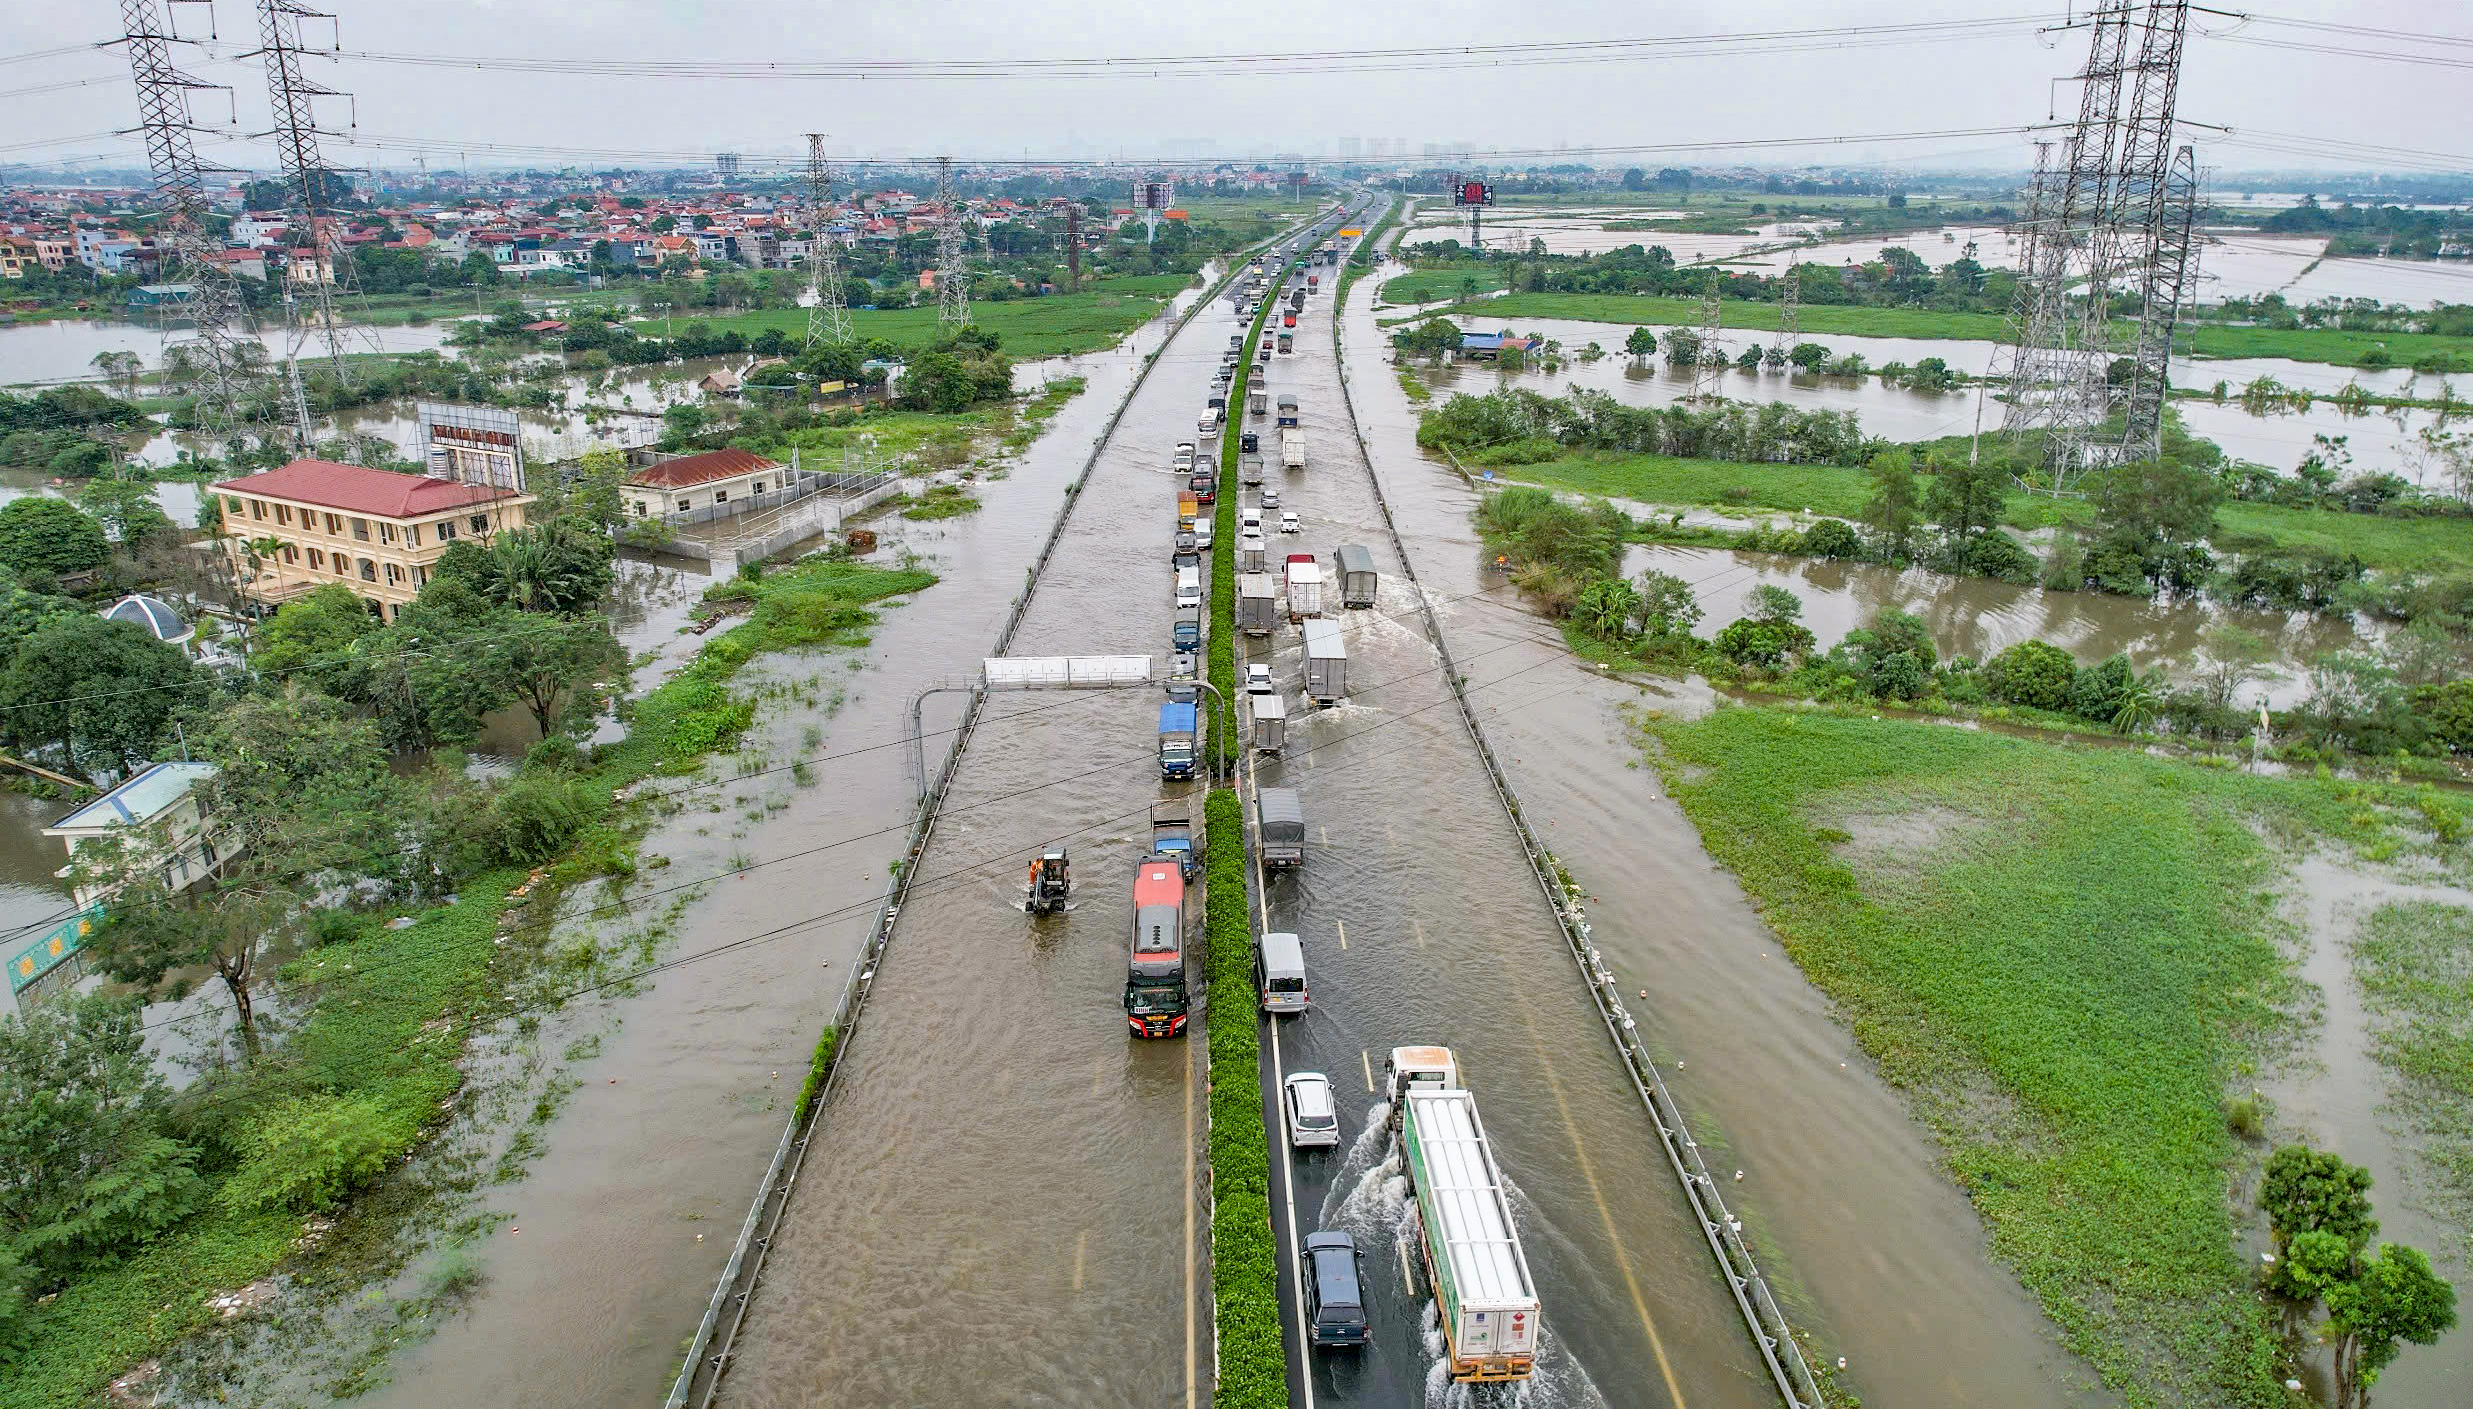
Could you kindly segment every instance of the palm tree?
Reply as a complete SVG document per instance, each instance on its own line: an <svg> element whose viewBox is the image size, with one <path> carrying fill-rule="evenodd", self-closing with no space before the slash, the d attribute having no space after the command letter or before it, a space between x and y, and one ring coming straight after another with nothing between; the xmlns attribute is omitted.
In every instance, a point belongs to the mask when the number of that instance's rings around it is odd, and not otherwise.
<svg viewBox="0 0 2473 1409"><path fill-rule="evenodd" d="M2144 731L2159 715L2164 692L2165 679L2160 667L2141 674L2134 673L2123 687L2112 722L2115 728L2125 734L2135 734Z"/></svg>

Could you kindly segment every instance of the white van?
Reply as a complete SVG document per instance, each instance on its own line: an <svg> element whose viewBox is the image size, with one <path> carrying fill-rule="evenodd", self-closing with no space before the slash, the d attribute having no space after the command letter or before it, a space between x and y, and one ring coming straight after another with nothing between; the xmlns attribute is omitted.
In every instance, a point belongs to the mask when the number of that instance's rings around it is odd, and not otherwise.
<svg viewBox="0 0 2473 1409"><path fill-rule="evenodd" d="M1190 608L1201 609L1203 591L1198 567L1187 567L1178 569L1175 597L1175 604L1178 609Z"/></svg>
<svg viewBox="0 0 2473 1409"><path fill-rule="evenodd" d="M1257 942L1254 955L1254 978L1260 1008L1266 1012L1301 1012L1309 1006L1303 951L1299 937L1292 933L1265 933Z"/></svg>

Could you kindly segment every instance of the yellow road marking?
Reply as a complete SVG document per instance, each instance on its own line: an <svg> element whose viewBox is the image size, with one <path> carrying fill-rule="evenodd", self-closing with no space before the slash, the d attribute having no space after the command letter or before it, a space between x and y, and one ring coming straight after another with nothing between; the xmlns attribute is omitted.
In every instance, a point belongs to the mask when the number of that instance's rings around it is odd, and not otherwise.
<svg viewBox="0 0 2473 1409"><path fill-rule="evenodd" d="M1600 1182L1589 1159L1562 1086L1540 1040L1532 1005L1524 1002L1517 1004L1572 1144L1579 1169L1589 1187L1610 1244L1614 1247L1623 1276L1673 1404L1680 1409L1686 1404L1676 1376L1615 1223Z"/></svg>

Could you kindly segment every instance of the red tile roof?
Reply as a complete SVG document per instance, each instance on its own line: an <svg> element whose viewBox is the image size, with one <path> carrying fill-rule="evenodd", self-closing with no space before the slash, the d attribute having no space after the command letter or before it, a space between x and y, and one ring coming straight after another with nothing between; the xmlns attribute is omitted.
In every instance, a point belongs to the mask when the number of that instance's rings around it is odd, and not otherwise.
<svg viewBox="0 0 2473 1409"><path fill-rule="evenodd" d="M264 473L215 484L212 488L384 518L408 519L512 497L512 492L491 487L305 458Z"/></svg>
<svg viewBox="0 0 2473 1409"><path fill-rule="evenodd" d="M665 461L642 469L628 477L627 484L652 488L681 489L758 472L782 468L777 463L748 451L733 448L713 451Z"/></svg>

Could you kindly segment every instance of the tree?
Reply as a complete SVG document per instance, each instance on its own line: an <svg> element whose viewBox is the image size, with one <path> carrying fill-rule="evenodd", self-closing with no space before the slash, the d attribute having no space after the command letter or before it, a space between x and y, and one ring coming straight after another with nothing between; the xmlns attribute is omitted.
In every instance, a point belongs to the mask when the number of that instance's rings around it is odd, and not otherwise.
<svg viewBox="0 0 2473 1409"><path fill-rule="evenodd" d="M1624 171L1621 178L1622 189L1633 191L1643 190L1647 184L1646 174L1640 168L1629 168Z"/></svg>
<svg viewBox="0 0 2473 1409"><path fill-rule="evenodd" d="M1600 640L1613 640L1624 634L1639 605L1639 594L1629 580L1610 577L1593 582L1580 592L1572 619L1583 631Z"/></svg>
<svg viewBox="0 0 2473 1409"><path fill-rule="evenodd" d="M55 1278L82 1263L132 1248L168 1228L194 1205L199 1188L192 1149L163 1134L161 1116L168 1092L146 1055L139 1005L132 999L89 995L31 1009L17 1019L0 1018L0 1080L12 1094L0 1107L0 1299L11 1292L8 1263L19 1260ZM8 1307L0 1304L0 1346L7 1341Z"/></svg>
<svg viewBox="0 0 2473 1409"><path fill-rule="evenodd" d="M1643 574L1637 581L1634 615L1639 630L1650 637L1662 640L1688 638L1704 614L1690 583L1673 574L1653 570Z"/></svg>
<svg viewBox="0 0 2473 1409"><path fill-rule="evenodd" d="M2135 563L2139 573L2157 587L2184 589L2196 586L2209 566L2203 542L2213 532L2216 507L2223 495L2223 485L2213 474L2196 467L2165 461L2149 461L2120 466L2097 478L2091 496L2096 512L2097 542L2093 558L2100 560L2108 555Z"/></svg>
<svg viewBox="0 0 2473 1409"><path fill-rule="evenodd" d="M80 867L90 880L115 886L109 917L90 946L92 961L107 974L159 996L184 995L202 971L226 986L245 1055L254 1058L260 1048L253 988L257 958L266 947L295 938L312 901L337 887L374 882L399 890L420 864L404 847L399 824L406 810L405 785L391 770L375 724L314 692L237 700L196 743L217 771L197 786L201 802L224 841L219 867L202 883L175 890L159 862L169 839L140 837L80 849Z"/></svg>
<svg viewBox="0 0 2473 1409"><path fill-rule="evenodd" d="M2219 711L2229 711L2235 707L2240 688L2261 674L2263 668L2274 656L2273 648L2264 639L2240 627L2227 624L2209 629L2201 640L2207 665L2200 678L2209 703Z"/></svg>
<svg viewBox="0 0 2473 1409"><path fill-rule="evenodd" d="M2376 1255L2362 1260L2354 1277L2327 1287L2323 1295L2329 1314L2329 1327L2337 1336L2335 1363L2339 1405L2365 1406L2381 1371L2396 1358L2405 1342L2429 1346L2456 1324L2455 1289L2434 1271L2426 1255L2410 1246L2383 1243Z"/></svg>
<svg viewBox="0 0 2473 1409"><path fill-rule="evenodd" d="M2378 1231L2368 1195L2373 1180L2368 1170L2349 1164L2336 1154L2294 1143L2275 1150L2265 1165L2259 1196L2259 1206L2267 1218L2277 1254L2281 1260L2294 1236L2305 1231L2328 1232L2342 1238L2348 1248L2357 1251Z"/></svg>
<svg viewBox="0 0 2473 1409"><path fill-rule="evenodd" d="M101 524L65 501L31 494L0 506L0 567L22 577L56 578L97 569L110 560L110 545Z"/></svg>
<svg viewBox="0 0 2473 1409"><path fill-rule="evenodd" d="M1986 663L1983 673L1986 691L1995 699L2032 708L2057 711L2067 707L2077 671L2074 659L2063 649L2037 640L2024 640L2007 647Z"/></svg>
<svg viewBox="0 0 2473 1409"><path fill-rule="evenodd" d="M2008 473L1989 461L1932 466L1934 476L1924 504L1932 521L1947 532L1963 538L1992 529L1999 523L2005 507Z"/></svg>
<svg viewBox="0 0 2473 1409"><path fill-rule="evenodd" d="M132 351L105 351L96 355L90 363L117 387L120 395L125 400L135 400L138 378L143 368L142 359Z"/></svg>
<svg viewBox="0 0 2473 1409"><path fill-rule="evenodd" d="M1746 598L1746 612L1750 619L1763 623L1792 623L1799 620L1802 609L1801 599L1789 589L1773 584L1763 583L1752 588Z"/></svg>
<svg viewBox="0 0 2473 1409"><path fill-rule="evenodd" d="M615 546L607 535L575 518L562 518L500 535L490 547L491 568L487 581L488 594L501 603L529 612L573 613L588 609L606 596L614 579Z"/></svg>
<svg viewBox="0 0 2473 1409"><path fill-rule="evenodd" d="M2123 734L2136 734L2144 731L2160 713L2169 685L2161 667L2154 667L2142 673L2134 673L2117 693L2110 723Z"/></svg>
<svg viewBox="0 0 2473 1409"><path fill-rule="evenodd" d="M601 686L615 680L625 670L626 654L600 616L586 616L545 623L538 618L512 624L500 650L505 677L517 700L531 712L542 734L547 737L566 709L579 699L599 700Z"/></svg>
<svg viewBox="0 0 2473 1409"><path fill-rule="evenodd" d="M1823 345L1810 342L1800 342L1788 353L1788 362L1807 372L1816 373L1831 360L1831 351Z"/></svg>
<svg viewBox="0 0 2473 1409"><path fill-rule="evenodd" d="M536 523L570 516L606 535L631 522L622 497L628 468L624 453L611 447L596 447L585 452L572 475L554 479L544 489L532 516Z"/></svg>
<svg viewBox="0 0 2473 1409"><path fill-rule="evenodd" d="M21 747L63 746L71 767L90 777L102 771L128 771L154 754L167 735L173 713L207 693L206 680L186 656L136 625L81 613L46 621L0 672L0 738Z"/></svg>
<svg viewBox="0 0 2473 1409"><path fill-rule="evenodd" d="M1657 349L1657 339L1648 327L1635 327L1628 336L1624 345L1626 351L1636 363L1643 361L1654 354Z"/></svg>
<svg viewBox="0 0 2473 1409"><path fill-rule="evenodd" d="M1863 510L1862 521L1877 537L1884 555L1894 562L1902 562L1909 556L1913 535L1924 519L1910 457L1903 451L1886 451L1873 457L1868 469L1874 489Z"/></svg>
<svg viewBox="0 0 2473 1409"><path fill-rule="evenodd" d="M353 643L381 631L381 624L362 598L342 583L326 583L282 606L258 632L254 657L259 669L273 676L305 671L301 684L348 699L350 693L340 686L338 672Z"/></svg>
<svg viewBox="0 0 2473 1409"><path fill-rule="evenodd" d="M175 527L159 506L150 483L143 480L107 475L88 480L79 490L78 503L101 524L109 536L126 545L137 545L147 540L175 534Z"/></svg>

